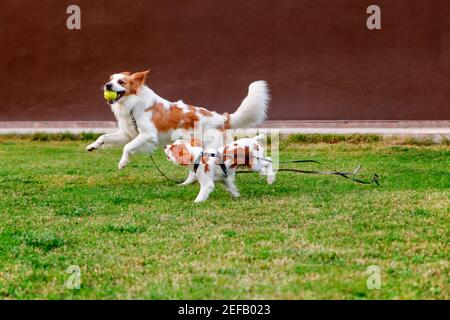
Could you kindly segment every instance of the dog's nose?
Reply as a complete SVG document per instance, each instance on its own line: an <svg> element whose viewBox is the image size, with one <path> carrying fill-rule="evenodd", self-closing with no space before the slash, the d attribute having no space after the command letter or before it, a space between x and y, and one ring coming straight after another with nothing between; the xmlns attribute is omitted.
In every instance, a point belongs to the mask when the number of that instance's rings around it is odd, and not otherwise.
<svg viewBox="0 0 450 320"><path fill-rule="evenodd" d="M109 83L108 82L105 86L107 90L112 90L113 84Z"/></svg>

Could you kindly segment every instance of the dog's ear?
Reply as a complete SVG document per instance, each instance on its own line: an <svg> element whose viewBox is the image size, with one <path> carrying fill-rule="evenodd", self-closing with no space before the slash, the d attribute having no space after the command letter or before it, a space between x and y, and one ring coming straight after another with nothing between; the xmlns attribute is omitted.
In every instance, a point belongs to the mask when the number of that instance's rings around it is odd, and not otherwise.
<svg viewBox="0 0 450 320"><path fill-rule="evenodd" d="M142 72L137 72L131 75L131 77L137 84L138 85L143 85L146 81L147 76L150 71L151 70L147 70Z"/></svg>
<svg viewBox="0 0 450 320"><path fill-rule="evenodd" d="M121 74L128 76L132 75L131 74L131 72L127 71L123 71L125 72L121 72Z"/></svg>
<svg viewBox="0 0 450 320"><path fill-rule="evenodd" d="M151 70L147 70L142 72L137 72L131 75L130 78L131 79L130 84L130 93L133 94L137 94L138 91L141 86L146 83L145 82L147 77L147 75L150 71Z"/></svg>

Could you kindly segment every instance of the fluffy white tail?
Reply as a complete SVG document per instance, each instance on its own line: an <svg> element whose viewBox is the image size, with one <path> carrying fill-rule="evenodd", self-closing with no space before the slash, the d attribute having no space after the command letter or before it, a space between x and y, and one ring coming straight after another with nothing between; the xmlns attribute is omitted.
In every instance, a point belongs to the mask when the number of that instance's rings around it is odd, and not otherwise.
<svg viewBox="0 0 450 320"><path fill-rule="evenodd" d="M255 81L249 85L248 95L244 99L239 107L234 113L230 115L230 120L231 128L237 129L238 128L250 128L255 126L263 122L267 115L268 106L270 98L268 87L266 82L261 80L262 81Z"/></svg>

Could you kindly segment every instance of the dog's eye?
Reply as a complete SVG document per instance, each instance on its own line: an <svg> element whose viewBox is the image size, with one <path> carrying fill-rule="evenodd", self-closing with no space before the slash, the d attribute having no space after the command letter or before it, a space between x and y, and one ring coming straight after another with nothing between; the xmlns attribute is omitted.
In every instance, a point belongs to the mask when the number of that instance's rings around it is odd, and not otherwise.
<svg viewBox="0 0 450 320"><path fill-rule="evenodd" d="M118 80L118 84L120 85L124 84L124 81L122 80Z"/></svg>

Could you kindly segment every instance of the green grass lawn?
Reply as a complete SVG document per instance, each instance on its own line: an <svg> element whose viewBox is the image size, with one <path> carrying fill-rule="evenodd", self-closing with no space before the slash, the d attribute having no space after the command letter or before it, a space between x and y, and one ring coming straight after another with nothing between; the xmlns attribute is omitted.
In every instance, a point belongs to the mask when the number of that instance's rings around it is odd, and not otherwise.
<svg viewBox="0 0 450 320"><path fill-rule="evenodd" d="M193 201L198 191L198 184L182 188L162 178L144 155L135 156L128 167L120 172L116 169L122 150L110 149L89 153L83 151L87 141L41 142L4 138L0 145L0 298L14 299L59 298L218 299L416 299L450 299L450 233L450 148L446 146L416 146L394 145L385 142L324 144L284 143L280 153L282 159L310 158L325 162L336 168L348 170L362 163L366 174L377 173L381 176L381 187L357 185L339 177L299 175L281 172L275 184L269 187L258 175L241 175L236 179L242 197L233 201L219 184L206 203L195 205ZM368 290L366 269L372 265L381 267L381 290ZM79 290L66 288L65 282L70 275L66 271L72 264L81 268L81 286ZM156 160L172 177L185 178L185 171L171 164L158 151ZM312 169L312 164L297 166Z"/></svg>

